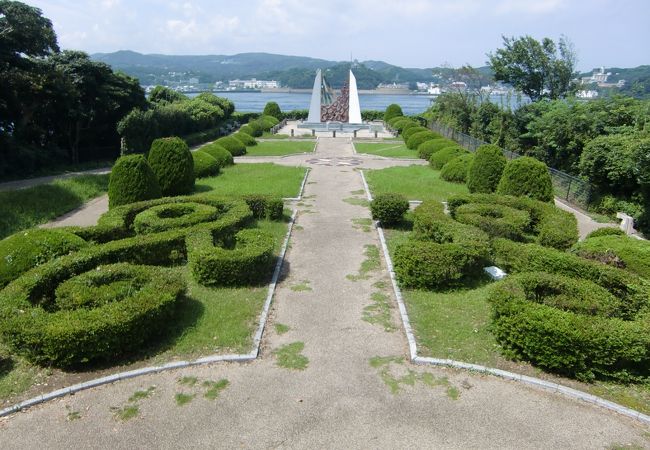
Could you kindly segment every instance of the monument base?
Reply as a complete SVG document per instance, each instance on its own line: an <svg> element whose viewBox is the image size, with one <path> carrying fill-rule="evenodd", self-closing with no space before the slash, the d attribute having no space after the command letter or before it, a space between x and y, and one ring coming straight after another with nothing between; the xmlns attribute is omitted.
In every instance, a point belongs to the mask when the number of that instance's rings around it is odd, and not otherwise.
<svg viewBox="0 0 650 450"><path fill-rule="evenodd" d="M318 132L323 132L338 131L344 133L352 133L355 131L371 129L371 125L362 123L361 124L357 124L338 122L302 122L297 125L297 128L309 129Z"/></svg>

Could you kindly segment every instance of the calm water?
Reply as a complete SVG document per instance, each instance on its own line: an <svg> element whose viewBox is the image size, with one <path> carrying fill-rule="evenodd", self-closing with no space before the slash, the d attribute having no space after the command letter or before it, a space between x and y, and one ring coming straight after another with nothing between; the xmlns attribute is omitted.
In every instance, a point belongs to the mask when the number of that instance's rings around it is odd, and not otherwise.
<svg viewBox="0 0 650 450"><path fill-rule="evenodd" d="M220 92L215 95L227 98L234 102L237 111L244 112L262 112L267 102L274 101L278 103L282 111L288 111L298 109L309 109L311 93L224 93ZM391 95L369 94L359 94L361 110L385 110L388 105L395 102L401 106L404 114L416 114L424 112L430 106L432 97L421 95ZM190 94L191 97L197 94Z"/></svg>

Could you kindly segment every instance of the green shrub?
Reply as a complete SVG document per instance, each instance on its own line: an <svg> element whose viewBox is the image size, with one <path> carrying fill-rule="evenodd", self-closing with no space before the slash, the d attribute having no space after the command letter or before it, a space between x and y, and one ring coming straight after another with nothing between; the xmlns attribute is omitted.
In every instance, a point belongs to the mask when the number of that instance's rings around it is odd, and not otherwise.
<svg viewBox="0 0 650 450"><path fill-rule="evenodd" d="M530 230L531 218L528 212L503 205L493 204L469 203L460 206L455 209L453 217L459 222L475 226L485 231L492 237L502 237L513 240L520 241L525 239L525 233Z"/></svg>
<svg viewBox="0 0 650 450"><path fill-rule="evenodd" d="M67 231L58 229L40 229L36 228L19 232L0 240L0 289L25 272L56 257L77 251L87 245L83 239Z"/></svg>
<svg viewBox="0 0 650 450"><path fill-rule="evenodd" d="M254 128L249 125L245 125L241 127L240 127L238 131L238 133L244 133L252 137L254 137Z"/></svg>
<svg viewBox="0 0 650 450"><path fill-rule="evenodd" d="M503 347L517 356L549 370L587 381L597 378L614 379L626 382L647 377L650 364L650 327L643 317L626 320L616 316L623 309L619 300L593 283L541 272L535 272L509 276L492 289L488 299L493 308L492 332Z"/></svg>
<svg viewBox="0 0 650 450"><path fill-rule="evenodd" d="M223 168L234 164L233 155L227 150L216 142L214 142L201 147L201 151L206 153L213 157L218 163L220 168Z"/></svg>
<svg viewBox="0 0 650 450"><path fill-rule="evenodd" d="M214 142L229 151L233 157L236 156L241 156L246 154L246 147L244 143L231 135L223 137Z"/></svg>
<svg viewBox="0 0 650 450"><path fill-rule="evenodd" d="M189 250L190 254L190 269L195 279L201 284L207 286L235 286L260 283L267 279L273 267L275 242L272 235L257 229L248 229L237 232L235 248L229 249L212 246L212 236L208 233L202 233L190 236Z"/></svg>
<svg viewBox="0 0 650 450"><path fill-rule="evenodd" d="M483 145L477 148L474 160L471 164L468 171L467 184L468 188L471 193L491 193L496 191L498 185L507 162L502 150L497 145Z"/></svg>
<svg viewBox="0 0 650 450"><path fill-rule="evenodd" d="M504 195L526 196L538 200L543 201L552 202L554 197L551 176L545 163L531 157L521 157L507 163L500 181L497 188L497 193Z"/></svg>
<svg viewBox="0 0 650 450"><path fill-rule="evenodd" d="M453 159L464 154L468 153L467 151L458 145L454 144L454 145L442 148L431 155L429 162L432 168L438 170L442 169L443 166Z"/></svg>
<svg viewBox="0 0 650 450"><path fill-rule="evenodd" d="M208 177L215 176L219 174L220 166L218 161L213 157L209 154L203 151L196 151L192 153L194 165L194 170L195 178L203 178Z"/></svg>
<svg viewBox="0 0 650 450"><path fill-rule="evenodd" d="M621 236L625 235L625 232L619 228L607 227L603 227L595 230L589 233L586 237L587 239L604 236L609 236L613 235L617 236Z"/></svg>
<svg viewBox="0 0 650 450"><path fill-rule="evenodd" d="M279 220L282 219L284 212L284 204L283 199L264 195L253 194L242 197L252 212L254 218L259 219Z"/></svg>
<svg viewBox="0 0 650 450"><path fill-rule="evenodd" d="M194 188L195 179L193 161L191 153L187 145L182 139L175 137L160 138L153 141L148 156L148 162L158 181L163 196L171 196L187 194L191 193Z"/></svg>
<svg viewBox="0 0 650 450"><path fill-rule="evenodd" d="M269 129L269 130L273 127L279 124L281 122L277 118L271 115L262 115L259 119L264 127Z"/></svg>
<svg viewBox="0 0 650 450"><path fill-rule="evenodd" d="M271 116L278 120L278 122L282 120L283 120L283 115L281 110L280 107L277 102L271 101L267 102L264 108L263 113L264 116Z"/></svg>
<svg viewBox="0 0 650 450"><path fill-rule="evenodd" d="M425 130L412 134L406 143L408 149L414 149L412 150L418 149L421 144L427 141L439 138L440 136L436 133L429 130Z"/></svg>
<svg viewBox="0 0 650 450"><path fill-rule="evenodd" d="M403 116L403 113L401 108L400 105L396 104L390 104L386 109L384 114L384 118L383 118L385 122L389 122L392 119L399 116Z"/></svg>
<svg viewBox="0 0 650 450"><path fill-rule="evenodd" d="M403 216L409 208L409 202L403 195L392 193L378 194L371 202L370 207L373 220L379 220L383 225L388 226L394 225L399 223L403 220Z"/></svg>
<svg viewBox="0 0 650 450"><path fill-rule="evenodd" d="M432 154L440 150L445 147L450 146L455 144L454 142L444 138L440 137L440 138L433 139L426 141L419 145L417 149L419 158L429 161Z"/></svg>
<svg viewBox="0 0 650 450"><path fill-rule="evenodd" d="M417 126L414 126L403 129L402 133L402 137L405 143L409 140L412 135L416 133L426 131L431 131L424 127L419 125L415 125Z"/></svg>
<svg viewBox="0 0 650 450"><path fill-rule="evenodd" d="M115 163L112 168L109 183L108 195L110 208L120 205L151 199L157 198L162 195L159 184L155 175L147 161L143 155L138 154L136 155L128 155L120 157Z"/></svg>
<svg viewBox="0 0 650 450"><path fill-rule="evenodd" d="M498 205L526 212L530 218L530 225L525 228L523 234L516 240L534 240L544 246L552 247L560 249L567 249L577 242L578 238L577 222L575 216L550 204L526 198L507 196L501 196L494 194L471 194L453 196L448 199L448 203L451 215L455 217L457 209L462 205L469 204L477 204ZM481 220L481 226L483 230L496 237L504 235L497 234L498 227L492 228L490 217L485 215Z"/></svg>
<svg viewBox="0 0 650 450"><path fill-rule="evenodd" d="M262 136L264 131L262 124L256 119L252 119L246 126L251 130L250 134L248 131L247 133L254 137L260 137Z"/></svg>
<svg viewBox="0 0 650 450"><path fill-rule="evenodd" d="M387 123L391 128L396 129L398 124L402 122L410 121L411 120L406 117L402 116L396 116L391 119L387 121L385 121L386 125Z"/></svg>
<svg viewBox="0 0 650 450"><path fill-rule="evenodd" d="M444 180L457 183L465 183L466 181L469 168L474 158L474 154L466 153L467 154L462 154L452 159L443 166L440 173L440 177Z"/></svg>
<svg viewBox="0 0 650 450"><path fill-rule="evenodd" d="M166 230L190 227L197 224L216 220L221 214L220 209L212 205L193 202L185 202L181 203L169 203L153 206L142 212L136 215L133 221L133 228L137 234L141 234L158 233Z"/></svg>
<svg viewBox="0 0 650 450"><path fill-rule="evenodd" d="M399 132L401 133L404 129L409 127L412 126L418 126L419 124L411 119L406 117L396 117L391 126Z"/></svg>
<svg viewBox="0 0 650 450"><path fill-rule="evenodd" d="M90 265L82 258L72 255L52 261L29 272L12 283L0 293L0 330L4 339L16 353L23 355L33 362L61 367L77 367L90 362L111 360L138 349L146 342L163 331L173 320L176 303L181 299L186 287L180 276L159 267L120 264L103 266Z"/></svg>
<svg viewBox="0 0 650 450"><path fill-rule="evenodd" d="M439 202L423 202L414 212L413 238L399 244L394 251L394 265L397 278L404 287L411 288L434 289L455 284L465 277L480 272L488 257L488 236L477 228L456 222L444 214L442 206Z"/></svg>
<svg viewBox="0 0 650 450"><path fill-rule="evenodd" d="M235 138L241 141L247 147L249 147L257 145L257 141L253 137L248 134L240 132L238 132L231 135Z"/></svg>
<svg viewBox="0 0 650 450"><path fill-rule="evenodd" d="M650 280L650 242L629 237L623 234L590 235L585 241L579 242L573 247L573 251L579 255L586 258L591 259L623 268L644 278ZM613 228L602 228L599 230L620 230Z"/></svg>

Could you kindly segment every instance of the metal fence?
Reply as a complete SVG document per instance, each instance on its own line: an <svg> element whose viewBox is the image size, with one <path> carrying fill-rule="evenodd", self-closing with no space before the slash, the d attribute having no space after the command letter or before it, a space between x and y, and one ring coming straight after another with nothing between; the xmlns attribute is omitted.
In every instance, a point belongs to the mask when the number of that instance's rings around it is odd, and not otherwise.
<svg viewBox="0 0 650 450"><path fill-rule="evenodd" d="M591 199L591 187L590 183L561 171L553 168L549 168L555 193L555 196L567 202L584 209L588 209ZM475 152L478 147L489 143L468 135L443 124L431 121L430 128L434 131L449 139L456 141L463 147L471 152ZM507 159L515 159L521 156L521 154L503 149L502 150Z"/></svg>

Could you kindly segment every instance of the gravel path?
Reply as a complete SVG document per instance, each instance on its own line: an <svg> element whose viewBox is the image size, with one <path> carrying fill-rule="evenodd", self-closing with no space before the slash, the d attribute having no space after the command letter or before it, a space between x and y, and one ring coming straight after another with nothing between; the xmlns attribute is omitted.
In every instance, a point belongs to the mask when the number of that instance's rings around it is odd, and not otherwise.
<svg viewBox="0 0 650 450"><path fill-rule="evenodd" d="M416 367L406 362L407 346L397 316L383 262L361 278L359 271L369 247L380 245L375 230L364 230L363 223L353 219L369 219L367 208L342 201L351 197L364 198L358 192L363 189L360 175L348 165L353 151L347 139L319 139L316 156L331 163L313 163L287 259L288 272L277 292L259 360L248 364L218 364L151 375L84 391L0 420L0 448L109 448L116 449L151 448L482 448L608 448L613 445L650 446L645 429L633 421L593 406L500 379L441 368ZM292 343L305 343L301 354L309 360L304 371L279 367L275 350ZM206 398L201 382L227 379L229 383L214 401ZM139 414L131 420L117 420L114 409L137 404ZM128 400L135 392L155 386L151 397L132 402ZM176 394L195 395L188 404L177 406ZM376 307L377 293L387 296L388 309ZM179 384L181 377L197 377L195 386ZM361 320L365 315L381 319L379 324ZM286 325L289 331L279 335L275 325Z"/></svg>

